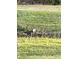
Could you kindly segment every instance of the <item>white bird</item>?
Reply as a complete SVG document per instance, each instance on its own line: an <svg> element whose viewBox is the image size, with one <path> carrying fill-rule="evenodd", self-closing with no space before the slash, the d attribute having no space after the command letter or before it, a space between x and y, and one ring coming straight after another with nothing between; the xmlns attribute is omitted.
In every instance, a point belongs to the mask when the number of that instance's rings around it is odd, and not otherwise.
<svg viewBox="0 0 79 59"><path fill-rule="evenodd" d="M36 29L33 29L33 33L37 32L36 31Z"/></svg>

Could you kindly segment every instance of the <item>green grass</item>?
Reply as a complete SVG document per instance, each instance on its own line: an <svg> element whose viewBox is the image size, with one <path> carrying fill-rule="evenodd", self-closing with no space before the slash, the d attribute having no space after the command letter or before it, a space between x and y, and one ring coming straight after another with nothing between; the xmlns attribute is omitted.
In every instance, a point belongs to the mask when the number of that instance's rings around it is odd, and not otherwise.
<svg viewBox="0 0 79 59"><path fill-rule="evenodd" d="M61 43L60 39L46 38L40 37L42 38L36 37L38 38L32 37L29 38L28 36L27 38L23 37L19 37L17 40L18 48L17 46L18 51L17 49L18 55L18 56L22 56L20 57L27 56L49 56L60 55L61 53Z"/></svg>
<svg viewBox="0 0 79 59"><path fill-rule="evenodd" d="M17 27L18 31L27 31L28 29L30 30L34 28L35 28L39 31L50 31L52 32L53 30L58 31L62 30L61 29L61 23L60 23L61 21L59 17L61 15L60 10L60 6L58 5L55 6L51 5L18 5L17 8ZM53 38L49 38L45 37L47 38L39 37L26 37L28 38L24 37L18 37L17 40L17 53L18 59L62 59L60 58L61 52L61 40L59 39Z"/></svg>
<svg viewBox="0 0 79 59"><path fill-rule="evenodd" d="M61 59L61 56L60 55L56 55L54 56L30 56L20 57L17 59Z"/></svg>
<svg viewBox="0 0 79 59"><path fill-rule="evenodd" d="M45 6L41 5L26 5L28 6L23 5L25 6L19 5L17 7L17 19L18 31L25 31L29 29L30 30L34 28L35 28L39 31L50 31L55 30L56 31L60 31L61 27L60 21L61 22L59 17L60 15L60 6L44 5Z"/></svg>
<svg viewBox="0 0 79 59"><path fill-rule="evenodd" d="M56 12L60 12L60 10L61 6L59 5L18 5L17 8L17 10L21 10L34 11L43 11Z"/></svg>

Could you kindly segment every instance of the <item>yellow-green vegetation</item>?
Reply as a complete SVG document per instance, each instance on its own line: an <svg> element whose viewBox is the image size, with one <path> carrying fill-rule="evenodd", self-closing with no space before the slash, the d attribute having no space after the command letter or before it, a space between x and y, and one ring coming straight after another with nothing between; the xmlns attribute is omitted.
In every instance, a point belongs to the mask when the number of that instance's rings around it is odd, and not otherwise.
<svg viewBox="0 0 79 59"><path fill-rule="evenodd" d="M20 57L17 59L61 59L61 56L60 55L56 55L54 56L28 56Z"/></svg>
<svg viewBox="0 0 79 59"><path fill-rule="evenodd" d="M60 6L58 5L55 6L51 5L18 5L17 8L17 26L18 24L17 28L19 32L23 31L32 30L34 28L35 28L39 31L41 32L44 31L42 32L46 31L44 32L51 31L49 32L56 31L60 31L61 29L61 21L59 17L61 16Z"/></svg>
<svg viewBox="0 0 79 59"><path fill-rule="evenodd" d="M59 17L61 16L60 10L60 6L58 5L52 6L54 5L18 5L17 8L17 28L18 32L30 30L34 28L38 30L39 32L43 32L46 31L44 32L48 31L51 32L56 31L60 31L61 29L61 23L60 23L61 21ZM17 40L17 51L18 59L60 59L61 51L61 40L57 38L40 37L39 37L18 37Z"/></svg>
<svg viewBox="0 0 79 59"><path fill-rule="evenodd" d="M24 37L19 37L18 40L19 47L20 46L24 45L22 44L29 45L38 45L36 46L41 45L45 46L44 45L50 46L55 45L60 46L60 39L47 38L46 36L46 38L40 37L26 37L28 38Z"/></svg>
<svg viewBox="0 0 79 59"><path fill-rule="evenodd" d="M59 5L18 5L17 8L17 10L21 10L34 11L43 11L56 12L61 12L60 9L61 6Z"/></svg>
<svg viewBox="0 0 79 59"><path fill-rule="evenodd" d="M18 51L18 59L19 57L32 56L49 56L60 55L61 53L61 43L60 39L47 38L39 37L41 38L37 37L26 37L28 38L23 37L19 37L17 40L17 42L18 46L17 44L18 48L17 46L18 50L17 53Z"/></svg>

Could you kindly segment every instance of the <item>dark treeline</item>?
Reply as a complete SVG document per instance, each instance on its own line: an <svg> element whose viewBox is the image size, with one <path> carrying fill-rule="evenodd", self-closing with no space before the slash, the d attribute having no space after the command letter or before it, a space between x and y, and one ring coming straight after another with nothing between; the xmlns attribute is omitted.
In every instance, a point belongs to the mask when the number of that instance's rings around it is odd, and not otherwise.
<svg viewBox="0 0 79 59"><path fill-rule="evenodd" d="M61 0L17 0L17 4L20 5L27 5L31 4L32 5L36 4L49 5L60 5L61 4Z"/></svg>

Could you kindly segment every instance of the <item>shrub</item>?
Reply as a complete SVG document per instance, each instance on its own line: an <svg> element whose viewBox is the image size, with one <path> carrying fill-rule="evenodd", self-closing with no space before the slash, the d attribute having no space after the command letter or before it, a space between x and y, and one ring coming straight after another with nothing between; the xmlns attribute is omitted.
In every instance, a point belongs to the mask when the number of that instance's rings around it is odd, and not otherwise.
<svg viewBox="0 0 79 59"><path fill-rule="evenodd" d="M61 4L61 0L17 0L17 4L46 4L57 5Z"/></svg>

